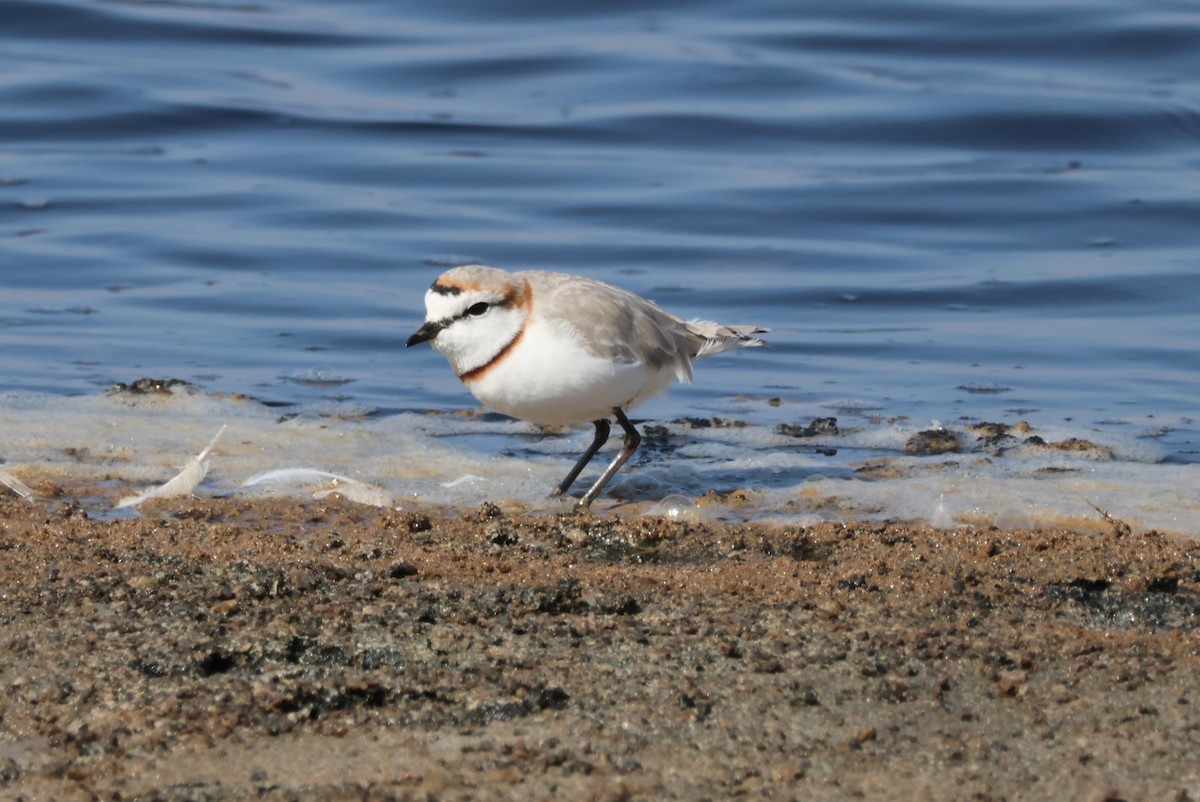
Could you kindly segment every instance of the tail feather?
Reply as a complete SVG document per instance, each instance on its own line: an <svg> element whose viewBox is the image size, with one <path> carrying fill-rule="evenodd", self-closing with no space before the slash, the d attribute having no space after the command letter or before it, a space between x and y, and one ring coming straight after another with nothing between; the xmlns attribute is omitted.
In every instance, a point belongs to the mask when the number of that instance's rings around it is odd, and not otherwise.
<svg viewBox="0 0 1200 802"><path fill-rule="evenodd" d="M688 329L705 340L695 355L696 359L742 347L762 346L767 343L763 340L750 335L765 333L770 330L760 327L743 325L735 326L727 326L708 321L695 320L687 323Z"/></svg>

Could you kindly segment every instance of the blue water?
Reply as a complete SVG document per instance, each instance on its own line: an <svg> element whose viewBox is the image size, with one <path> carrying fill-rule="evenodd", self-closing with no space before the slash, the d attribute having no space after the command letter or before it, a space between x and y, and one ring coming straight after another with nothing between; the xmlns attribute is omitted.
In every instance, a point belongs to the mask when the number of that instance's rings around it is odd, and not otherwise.
<svg viewBox="0 0 1200 802"><path fill-rule="evenodd" d="M768 425L820 412L942 421L976 418L1123 429L1157 440L1171 461L1200 460L1196 383L1200 358L1200 6L1190 2L677 2L655 3L204 2L3 0L0 18L0 392L86 394L146 375L189 380L212 392L245 393L273 403L387 414L475 406L437 353L403 346L421 320L423 290L444 267L465 261L586 273L652 297L681 316L769 326L771 346L719 357L698 366L696 383L638 411L651 419L729 410Z"/></svg>

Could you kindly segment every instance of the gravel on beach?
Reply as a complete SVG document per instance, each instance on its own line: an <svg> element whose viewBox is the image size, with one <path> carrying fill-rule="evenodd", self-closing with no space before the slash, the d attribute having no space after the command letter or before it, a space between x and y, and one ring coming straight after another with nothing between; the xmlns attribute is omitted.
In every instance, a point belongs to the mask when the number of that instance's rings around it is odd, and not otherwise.
<svg viewBox="0 0 1200 802"><path fill-rule="evenodd" d="M0 497L0 798L19 800L183 800L754 799L1200 800L1200 543L1187 537L1131 530L1116 519L1103 532L943 530L888 523L828 523L812 526L689 523L639 516L533 514L489 504L474 510L381 510L338 501L206 499L148 502L137 519L95 520L67 501L46 506Z"/></svg>

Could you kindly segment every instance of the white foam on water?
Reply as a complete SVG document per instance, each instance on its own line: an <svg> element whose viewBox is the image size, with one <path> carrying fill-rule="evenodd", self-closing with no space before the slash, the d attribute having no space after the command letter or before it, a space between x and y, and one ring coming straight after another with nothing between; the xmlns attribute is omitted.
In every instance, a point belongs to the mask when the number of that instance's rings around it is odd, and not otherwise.
<svg viewBox="0 0 1200 802"><path fill-rule="evenodd" d="M880 421L851 417L844 428L799 438L762 425L696 427L688 422L646 422L657 428L595 506L597 513L616 508L689 520L702 518L803 524L826 520L879 519L928 523L942 528L1048 526L1094 529L1112 526L1105 515L1138 529L1200 534L1200 464L1166 460L1151 431L1131 429L1113 431L1058 422L1043 428L1013 419L1002 434L965 425ZM516 500L536 510L566 509L571 502L546 498L594 436L590 425L555 434L493 415L403 413L380 418L314 409L285 414L247 398L213 395L186 385L165 393L80 396L0 395L0 456L6 492L32 492L31 503L42 503L47 483L86 497L79 499L89 513L108 514L116 503L162 486L182 473L197 481L182 490L197 495L280 495L319 499L331 494L378 506L429 505L476 506L486 501ZM908 453L905 449L928 432L958 437L959 449L945 453ZM580 493L617 451L617 433L574 488Z"/></svg>

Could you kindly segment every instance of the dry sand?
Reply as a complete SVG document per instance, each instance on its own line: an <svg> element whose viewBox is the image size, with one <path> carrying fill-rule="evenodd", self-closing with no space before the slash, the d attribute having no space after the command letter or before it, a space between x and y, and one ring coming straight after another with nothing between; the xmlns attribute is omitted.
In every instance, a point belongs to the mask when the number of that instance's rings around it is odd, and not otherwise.
<svg viewBox="0 0 1200 802"><path fill-rule="evenodd" d="M3 497L0 519L0 798L34 800L722 799L726 798L1200 800L1200 543L1180 537L1130 532L1117 520L1106 532L936 530L878 523L779 528L690 524L635 517L532 516L491 506L467 511L387 512L333 500L323 504L275 500L154 502L135 520L95 521L66 502L51 508Z"/></svg>

